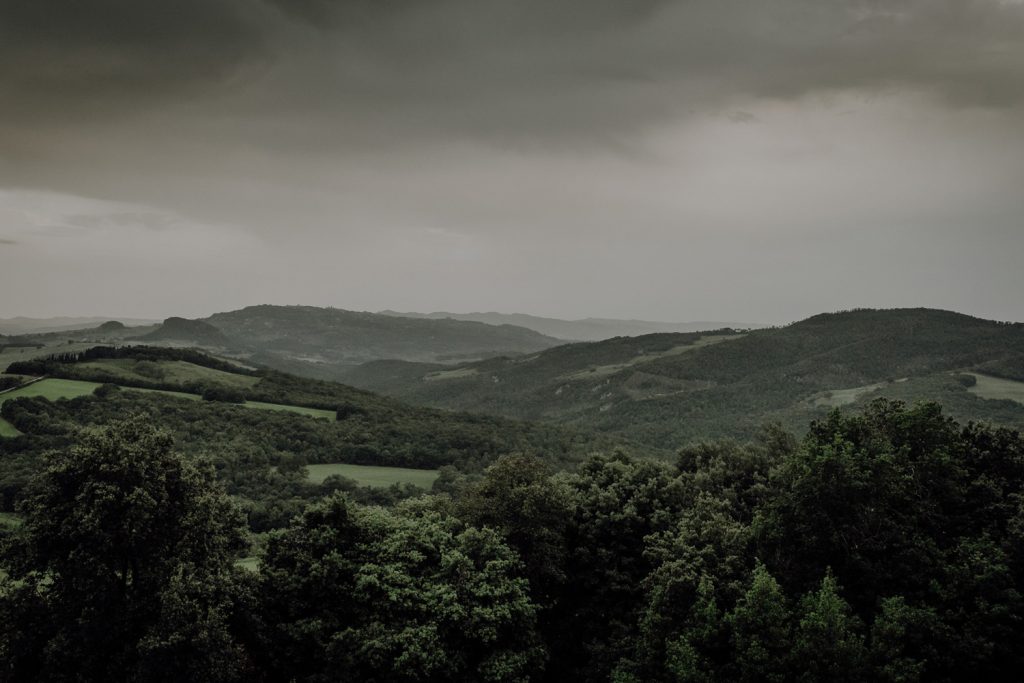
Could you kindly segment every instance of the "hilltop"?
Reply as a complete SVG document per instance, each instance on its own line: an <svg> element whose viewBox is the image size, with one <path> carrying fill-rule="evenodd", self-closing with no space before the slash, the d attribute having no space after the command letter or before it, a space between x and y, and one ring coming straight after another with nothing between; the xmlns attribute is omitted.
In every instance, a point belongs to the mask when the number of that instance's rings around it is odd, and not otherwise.
<svg viewBox="0 0 1024 683"><path fill-rule="evenodd" d="M1024 396L1024 325L993 322L951 312L927 309L853 310L819 315L785 327L749 331L721 330L701 333L653 335L562 346L522 358L499 358L445 368L407 363L377 363L354 370L346 380L354 385L379 391L419 404L567 424L622 435L667 449L692 440L725 437L749 438L765 421L776 420L795 430L835 407L858 406L882 395L910 401L926 399L942 401L953 415L963 420L982 419L1024 428L1024 405L1006 396ZM994 377L1004 383L994 390Z"/></svg>
<svg viewBox="0 0 1024 683"><path fill-rule="evenodd" d="M157 341L180 342L192 346L208 346L225 348L238 345L230 340L223 332L214 326L201 320L191 320L179 317L169 317L158 328L147 334L137 337L138 341L152 342Z"/></svg>

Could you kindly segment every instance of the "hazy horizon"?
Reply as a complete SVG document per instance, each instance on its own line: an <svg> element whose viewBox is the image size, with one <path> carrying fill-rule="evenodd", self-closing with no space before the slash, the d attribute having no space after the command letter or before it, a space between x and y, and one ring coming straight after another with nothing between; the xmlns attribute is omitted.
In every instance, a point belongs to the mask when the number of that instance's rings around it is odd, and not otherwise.
<svg viewBox="0 0 1024 683"><path fill-rule="evenodd" d="M864 1L615 0L502 3L493 0L371 3L355 0L186 0L172 5L118 0L68 8L56 0L0 5L0 288L0 318L117 315L135 318L198 317L255 304L300 304L372 311L503 311L567 319L594 317L664 321L722 320L774 324L853 307L934 307L997 320L1024 320L1024 77L1024 3L1017 0L934 0Z"/></svg>

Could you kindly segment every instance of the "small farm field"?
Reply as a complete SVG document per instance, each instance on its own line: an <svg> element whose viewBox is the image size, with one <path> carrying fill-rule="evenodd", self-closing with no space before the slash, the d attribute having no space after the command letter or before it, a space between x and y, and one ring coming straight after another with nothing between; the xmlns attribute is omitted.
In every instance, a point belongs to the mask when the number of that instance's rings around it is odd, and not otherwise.
<svg viewBox="0 0 1024 683"><path fill-rule="evenodd" d="M1006 379L973 373L965 373L974 377L976 381L975 385L968 388L969 392L978 396L983 399L1008 400L1024 403L1024 382Z"/></svg>
<svg viewBox="0 0 1024 683"><path fill-rule="evenodd" d="M393 484L411 483L421 488L430 489L440 473L436 470L432 470L378 466L369 466L349 464L315 464L307 466L308 480L314 483L322 483L328 476L339 475L354 480L362 486L377 487L387 487Z"/></svg>

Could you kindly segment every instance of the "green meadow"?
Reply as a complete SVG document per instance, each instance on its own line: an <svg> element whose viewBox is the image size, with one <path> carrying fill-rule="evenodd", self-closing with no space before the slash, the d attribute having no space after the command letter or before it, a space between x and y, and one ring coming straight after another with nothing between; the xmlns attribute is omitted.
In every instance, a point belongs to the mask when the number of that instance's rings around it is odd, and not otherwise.
<svg viewBox="0 0 1024 683"><path fill-rule="evenodd" d="M314 483L321 483L329 476L338 475L355 480L360 486L379 487L386 487L396 484L410 483L422 488L429 490L439 475L438 470L430 470L394 467L357 465L351 464L316 464L307 466L308 480Z"/></svg>
<svg viewBox="0 0 1024 683"><path fill-rule="evenodd" d="M335 420L336 415L335 411L291 405L260 402L261 401L245 401L244 406L250 408L270 410L283 410L309 416L319 419Z"/></svg>
<svg viewBox="0 0 1024 683"><path fill-rule="evenodd" d="M975 385L969 388L968 391L984 399L1009 400L1024 403L1024 382L1011 380L974 373L965 373L972 375L976 381Z"/></svg>

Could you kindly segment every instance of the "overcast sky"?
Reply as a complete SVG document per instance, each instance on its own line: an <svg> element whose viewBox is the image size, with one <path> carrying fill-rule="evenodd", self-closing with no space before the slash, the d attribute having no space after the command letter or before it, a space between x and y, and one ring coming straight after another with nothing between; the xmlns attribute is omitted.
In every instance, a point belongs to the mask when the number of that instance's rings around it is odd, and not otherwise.
<svg viewBox="0 0 1024 683"><path fill-rule="evenodd" d="M299 303L362 310L495 310L567 317L592 316L774 323L853 306L932 306L1003 320L1024 320L1024 3L1017 0L299 0L0 0L0 315L198 316L258 303Z"/></svg>

